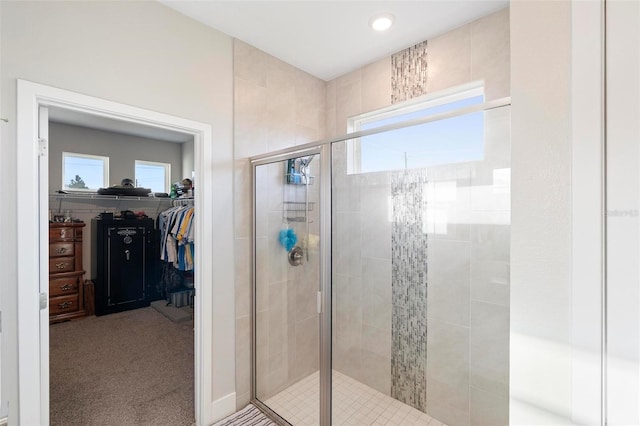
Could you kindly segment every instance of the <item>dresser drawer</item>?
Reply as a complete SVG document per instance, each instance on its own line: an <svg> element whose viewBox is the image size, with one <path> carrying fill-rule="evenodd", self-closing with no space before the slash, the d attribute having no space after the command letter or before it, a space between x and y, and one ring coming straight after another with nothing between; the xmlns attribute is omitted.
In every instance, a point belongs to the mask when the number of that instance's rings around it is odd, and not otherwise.
<svg viewBox="0 0 640 426"><path fill-rule="evenodd" d="M60 278L50 279L49 286L49 296L52 297L63 295L70 295L78 293L79 285L79 276L77 275L64 278Z"/></svg>
<svg viewBox="0 0 640 426"><path fill-rule="evenodd" d="M69 240L73 240L75 237L75 228L71 227L49 227L49 238L50 242Z"/></svg>
<svg viewBox="0 0 640 426"><path fill-rule="evenodd" d="M56 243L51 243L49 246L49 257L70 256L74 255L74 242L58 242Z"/></svg>
<svg viewBox="0 0 640 426"><path fill-rule="evenodd" d="M74 312L79 310L79 298L77 294L74 295L62 296L50 298L50 302L49 311L50 315L54 315L61 314L69 312Z"/></svg>
<svg viewBox="0 0 640 426"><path fill-rule="evenodd" d="M53 258L49 260L49 274L54 274L64 272L69 272L75 270L75 257L56 257L58 258Z"/></svg>

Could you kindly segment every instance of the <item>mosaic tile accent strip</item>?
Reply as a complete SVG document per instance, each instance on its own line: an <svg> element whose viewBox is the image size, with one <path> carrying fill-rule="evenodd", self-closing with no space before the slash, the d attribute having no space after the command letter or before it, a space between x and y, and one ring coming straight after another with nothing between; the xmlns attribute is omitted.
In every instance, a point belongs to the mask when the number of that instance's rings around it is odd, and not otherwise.
<svg viewBox="0 0 640 426"><path fill-rule="evenodd" d="M392 77L391 86L392 84L391 104L393 104L407 100L426 94L427 86L427 74L428 68L427 57L427 40L416 45L391 55Z"/></svg>
<svg viewBox="0 0 640 426"><path fill-rule="evenodd" d="M422 411L426 412L427 318L427 235L423 230L423 216L426 209L426 195L423 189L427 180L426 169L404 171L391 175L391 190L393 214L392 234L392 315L391 382L391 396L396 399Z"/></svg>

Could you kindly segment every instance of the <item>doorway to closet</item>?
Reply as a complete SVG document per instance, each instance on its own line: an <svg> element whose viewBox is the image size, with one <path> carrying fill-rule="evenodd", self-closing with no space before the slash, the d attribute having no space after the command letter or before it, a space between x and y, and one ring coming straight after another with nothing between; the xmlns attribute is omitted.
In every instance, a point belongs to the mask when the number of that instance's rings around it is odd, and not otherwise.
<svg viewBox="0 0 640 426"><path fill-rule="evenodd" d="M18 196L18 209L23 213L21 223L25 229L24 240L18 244L20 253L31 253L30 259L23 255L18 257L18 267L24 272L19 279L19 350L21 362L19 369L20 393L20 421L24 424L49 424L50 347L49 326L49 237L49 176L48 172L49 130L48 109L64 110L97 118L119 122L126 126L146 126L152 129L189 135L194 141L194 170L204 187L210 188L211 172L203 167L203 160L210 155L211 129L209 125L34 83L18 80L18 161L24 176L31 175L21 183L33 190L30 196ZM203 266L195 272L194 283L199 296L195 298L193 331L194 385L194 416L197 424L211 422L211 362L212 308L211 285L205 286L200 283L211 283L211 266L198 260L203 256L211 256L211 247L204 243L194 255L194 262ZM196 194L195 212L195 239L202 241L205 232L211 235L211 227L198 219L211 211L210 197L204 194ZM38 268L33 268L33 252L38 254ZM40 305L29 302L40 299ZM161 377L166 371L158 372ZM34 141L32 145L24 141Z"/></svg>
<svg viewBox="0 0 640 426"><path fill-rule="evenodd" d="M122 125L121 121L101 118L54 107L48 107L49 248L50 378L50 424L71 426L105 422L119 424L170 423L189 426L194 423L193 249L196 244L193 237L194 188L187 190L181 182L193 182L193 136L141 125Z"/></svg>

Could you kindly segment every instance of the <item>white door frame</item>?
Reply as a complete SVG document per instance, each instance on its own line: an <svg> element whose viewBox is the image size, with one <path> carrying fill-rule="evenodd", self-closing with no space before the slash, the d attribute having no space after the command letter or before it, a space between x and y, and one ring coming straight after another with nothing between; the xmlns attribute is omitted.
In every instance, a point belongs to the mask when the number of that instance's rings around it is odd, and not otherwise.
<svg viewBox="0 0 640 426"><path fill-rule="evenodd" d="M47 205L39 205L38 152L38 111L41 106L57 107L113 119L181 132L194 136L196 176L199 188L213 188L213 170L205 166L212 157L212 129L210 125L23 80L18 80L17 89L17 192L17 224L20 236L16 242L18 280L18 350L19 358L18 373L19 391L18 412L20 424L48 425L49 407L49 319L48 305L43 311L39 307L40 280L47 279L47 259L38 259L38 253L44 253L49 238L40 238L40 231L48 223ZM198 248L195 252L195 284L197 291L195 302L195 414L197 426L212 423L212 358L213 294L212 287L213 271L211 259L213 250L212 240L213 224L203 218L212 217L213 208L212 197L201 191L196 191L195 229ZM43 282L43 288L48 288L48 284Z"/></svg>

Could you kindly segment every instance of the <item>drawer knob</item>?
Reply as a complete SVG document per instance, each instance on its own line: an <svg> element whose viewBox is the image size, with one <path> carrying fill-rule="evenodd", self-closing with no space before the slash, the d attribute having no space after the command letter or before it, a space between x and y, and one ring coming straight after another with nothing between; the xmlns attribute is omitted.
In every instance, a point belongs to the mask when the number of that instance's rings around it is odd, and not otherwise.
<svg viewBox="0 0 640 426"><path fill-rule="evenodd" d="M65 269L66 267L66 263L62 262L58 263L55 264L55 265L57 269Z"/></svg>
<svg viewBox="0 0 640 426"><path fill-rule="evenodd" d="M64 301L66 302L59 303L58 305L60 309L66 309L72 306L73 303L68 301Z"/></svg>
<svg viewBox="0 0 640 426"><path fill-rule="evenodd" d="M71 284L67 283L65 284L60 286L60 289L63 291L71 290L74 287Z"/></svg>
<svg viewBox="0 0 640 426"><path fill-rule="evenodd" d="M56 253L58 254L62 254L66 252L67 250L67 248L65 247L61 247L57 249L56 248Z"/></svg>

